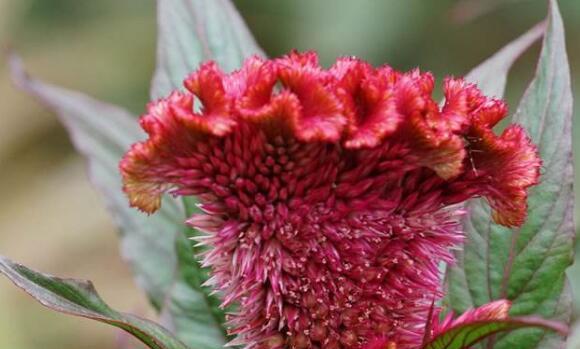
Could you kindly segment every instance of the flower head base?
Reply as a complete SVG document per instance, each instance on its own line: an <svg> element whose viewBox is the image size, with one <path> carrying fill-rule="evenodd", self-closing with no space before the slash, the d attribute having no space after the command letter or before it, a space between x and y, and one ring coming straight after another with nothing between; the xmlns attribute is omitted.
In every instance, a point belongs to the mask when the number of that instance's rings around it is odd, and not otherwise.
<svg viewBox="0 0 580 349"><path fill-rule="evenodd" d="M132 205L150 214L159 208L162 193L198 196L202 213L189 218L188 224L206 233L200 240L211 247L204 255L204 263L212 268L213 277L208 282L222 291L224 305L239 303L239 311L228 321L237 343L252 348L354 348L381 343L397 349L413 348L421 342L430 307L441 295L438 263L454 260L448 250L463 239L459 223L463 212L458 204L473 197L485 197L491 205L495 221L506 226L520 226L525 218L527 189L538 182L540 163L537 151L521 127L512 124L498 137L491 129L508 113L504 102L484 97L475 86L459 79L447 79L444 85L446 100L442 108L433 99L434 77L416 70L404 74L386 66L377 68L355 58L342 58L328 70L320 67L315 53L294 53L274 61L251 57L239 71L224 75L214 63L206 63L184 81L188 92L173 92L169 97L151 103L140 122L150 138L133 146L121 163L125 189ZM194 105L196 98L202 103L201 109Z"/></svg>

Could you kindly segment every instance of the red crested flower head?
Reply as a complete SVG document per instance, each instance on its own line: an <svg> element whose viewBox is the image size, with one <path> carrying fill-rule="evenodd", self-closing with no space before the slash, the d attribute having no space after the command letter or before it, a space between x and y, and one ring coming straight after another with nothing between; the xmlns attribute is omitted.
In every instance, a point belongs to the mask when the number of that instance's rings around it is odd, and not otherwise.
<svg viewBox="0 0 580 349"><path fill-rule="evenodd" d="M508 226L520 226L526 217L528 188L538 182L540 163L537 150L521 127L511 124L498 136L492 128L507 115L504 101L487 98L472 84L451 77L444 81L445 102L441 107L433 98L434 76L418 70L403 73L386 66L376 68L356 58L341 58L329 70L320 67L316 53L293 53L278 59L248 58L241 70L225 75L214 62L204 64L184 81L186 89L150 103L140 123L150 137L129 149L120 166L130 204L150 214L159 208L164 191L179 196L198 196L201 213L193 215L186 223L206 234L200 240L210 247L202 258L214 276L207 282L221 291L224 306L235 303L238 309L228 322L236 343L259 349L292 348L414 348L421 342L432 303L441 297L439 263L454 261L450 249L462 240L460 221L463 211L460 204L473 197L484 197L491 205L495 222Z"/></svg>

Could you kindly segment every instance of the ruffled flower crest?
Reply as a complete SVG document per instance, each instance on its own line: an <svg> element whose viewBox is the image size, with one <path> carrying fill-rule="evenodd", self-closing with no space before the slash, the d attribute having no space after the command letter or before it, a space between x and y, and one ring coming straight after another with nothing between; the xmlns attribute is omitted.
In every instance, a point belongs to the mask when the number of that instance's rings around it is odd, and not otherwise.
<svg viewBox="0 0 580 349"><path fill-rule="evenodd" d="M240 309L228 319L236 343L250 348L269 349L286 347L336 349L380 346L399 349L416 348L423 338L425 322L433 301L441 297L439 262L454 262L450 249L462 240L460 203L473 197L485 197L491 205L495 221L506 226L520 226L526 218L528 188L538 182L540 163L537 150L521 127L510 124L499 137L491 129L508 114L504 102L483 96L477 87L458 78L444 80L445 103L441 108L431 95L436 82L431 74L415 70L404 74L386 66L375 68L356 58L341 58L327 70L320 66L315 52L293 53L278 59L249 58L240 70L226 75L212 62L204 64L184 81L187 90L150 103L140 122L149 139L133 145L120 164L125 190L132 205L150 214L159 208L163 192L184 196L197 195L202 213L191 216L187 223L205 233L199 240L210 247L204 255L204 265L212 268L212 278L207 282L222 292L224 306L236 302Z"/></svg>

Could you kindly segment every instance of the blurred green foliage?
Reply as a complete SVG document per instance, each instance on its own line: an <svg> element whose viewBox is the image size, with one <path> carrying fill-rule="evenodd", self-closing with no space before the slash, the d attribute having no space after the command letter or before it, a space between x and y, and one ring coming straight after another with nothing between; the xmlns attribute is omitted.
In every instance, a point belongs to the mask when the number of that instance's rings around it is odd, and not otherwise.
<svg viewBox="0 0 580 349"><path fill-rule="evenodd" d="M346 0L237 0L236 4L265 51L272 56L281 55L294 48L301 50L314 49L318 51L324 64L330 64L337 56L356 55L378 65L386 63L403 70L419 67L434 72L440 82L445 75L462 75L543 18L546 12L546 2L541 0L494 1L490 0L362 0L358 1ZM148 85L155 62L155 1L149 0L0 0L0 46L11 45L19 51L35 75L62 85L84 91L98 98L124 106L139 114L148 100ZM129 273L111 262L116 238L110 225L100 221L90 227L78 226L66 236L70 241L47 248L36 243L38 231L31 229L28 219L43 224L48 205L54 205L57 196L64 202L70 202L55 219L66 220L83 214L80 198L61 190L51 190L53 196L40 201L38 205L0 216L0 250L24 262L35 260L39 269L55 273L101 280L97 285L114 306L129 311L146 307L130 283ZM4 199L0 211L15 207L13 203L40 195L38 190L32 191L30 181L46 186L82 182L78 188L88 187L81 171L62 169L80 161L74 154L55 118L10 87L7 74L0 57L0 190ZM0 345L15 349L98 348L138 348L122 345L124 338L117 342L113 331L89 323L79 331L80 321L46 313L3 281L0 285ZM577 101L580 93L580 0L559 0L567 31L568 47ZM515 106L534 71L539 44L517 63L508 83L507 98L511 106ZM44 223L42 233L57 239L63 238L63 225ZM575 126L575 155L580 157L580 129ZM580 294L580 266L571 273ZM579 121L580 108L576 103L574 120ZM90 256L89 261L76 261L82 256ZM87 243L87 234L92 234L91 243Z"/></svg>

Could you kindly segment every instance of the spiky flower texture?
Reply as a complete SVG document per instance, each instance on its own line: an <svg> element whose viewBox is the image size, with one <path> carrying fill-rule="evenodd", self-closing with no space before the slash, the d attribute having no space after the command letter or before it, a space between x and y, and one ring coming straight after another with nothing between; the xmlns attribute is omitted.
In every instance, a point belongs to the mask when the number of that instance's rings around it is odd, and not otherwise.
<svg viewBox="0 0 580 349"><path fill-rule="evenodd" d="M121 162L124 187L132 205L150 214L159 209L164 191L179 196L197 196L202 213L192 216L186 223L206 234L200 240L209 247L203 258L213 272L209 283L221 291L224 307L235 302L239 310L229 318L231 333L237 335L235 343L258 349L295 348L345 349L377 346L402 349L419 347L432 305L442 294L438 264L454 262L450 249L462 241L460 221L464 211L460 203L474 197L484 197L490 204L495 222L508 226L520 226L526 218L528 188L538 182L540 163L537 150L521 127L511 124L498 136L491 129L508 114L505 102L485 97L474 85L452 77L444 80L445 103L440 107L433 97L434 77L418 70L403 73L386 66L375 68L356 58L341 58L328 70L319 65L316 53L293 53L278 59L249 58L240 70L226 75L211 61L185 79L186 92L176 91L166 98L150 103L140 123L150 138L133 146Z"/></svg>

